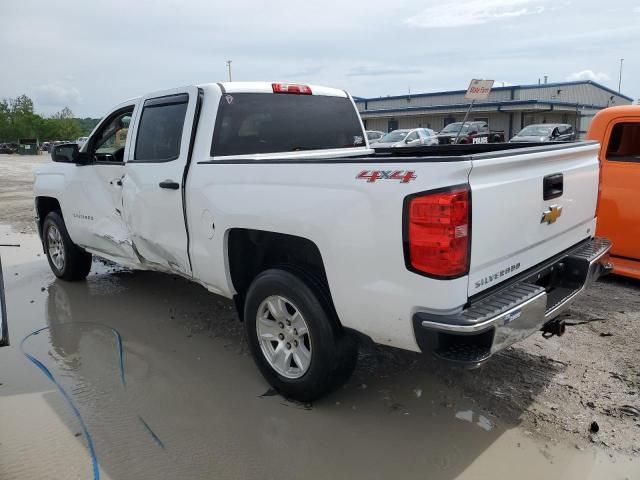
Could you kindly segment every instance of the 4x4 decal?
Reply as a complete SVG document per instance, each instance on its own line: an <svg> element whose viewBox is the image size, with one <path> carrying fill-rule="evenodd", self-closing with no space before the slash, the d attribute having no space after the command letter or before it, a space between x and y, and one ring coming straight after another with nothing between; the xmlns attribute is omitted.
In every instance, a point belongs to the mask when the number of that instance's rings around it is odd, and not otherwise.
<svg viewBox="0 0 640 480"><path fill-rule="evenodd" d="M414 171L397 170L393 171L392 170L384 171L372 170L374 171L363 170L356 177L356 179L365 179L368 183L372 183L378 180L398 180L402 183L407 183L417 178Z"/></svg>

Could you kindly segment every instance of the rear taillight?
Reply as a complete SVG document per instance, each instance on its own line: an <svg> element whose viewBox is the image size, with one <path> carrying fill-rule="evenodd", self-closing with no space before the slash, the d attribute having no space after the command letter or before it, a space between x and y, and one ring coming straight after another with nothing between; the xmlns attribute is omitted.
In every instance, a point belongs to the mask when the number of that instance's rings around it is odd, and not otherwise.
<svg viewBox="0 0 640 480"><path fill-rule="evenodd" d="M408 197L405 201L404 222L405 261L408 268L412 271L437 278L453 278L466 275L469 269L470 247L470 214L471 210L469 186L458 186L453 188Z"/></svg>
<svg viewBox="0 0 640 480"><path fill-rule="evenodd" d="M310 87L306 85L296 84L276 83L272 83L273 94L274 93L302 94L309 95L313 94Z"/></svg>

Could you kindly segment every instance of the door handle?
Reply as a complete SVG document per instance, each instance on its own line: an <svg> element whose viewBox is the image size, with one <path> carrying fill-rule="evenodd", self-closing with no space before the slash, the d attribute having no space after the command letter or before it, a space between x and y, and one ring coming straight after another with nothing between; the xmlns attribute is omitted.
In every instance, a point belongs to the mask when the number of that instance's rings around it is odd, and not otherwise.
<svg viewBox="0 0 640 480"><path fill-rule="evenodd" d="M545 176L543 180L543 200L548 200L562 196L563 192L563 173L558 173Z"/></svg>
<svg viewBox="0 0 640 480"><path fill-rule="evenodd" d="M160 188L175 190L179 190L179 184L172 180L168 179L159 183Z"/></svg>

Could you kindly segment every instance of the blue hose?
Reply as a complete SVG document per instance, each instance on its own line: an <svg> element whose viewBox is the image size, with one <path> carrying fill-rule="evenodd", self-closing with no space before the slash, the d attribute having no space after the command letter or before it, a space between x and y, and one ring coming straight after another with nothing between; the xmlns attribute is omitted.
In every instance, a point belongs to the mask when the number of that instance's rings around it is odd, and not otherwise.
<svg viewBox="0 0 640 480"><path fill-rule="evenodd" d="M99 480L100 476L98 461L93 442L86 425L81 415L79 410L71 398L55 378L48 368L38 360L24 350L23 345L27 339L38 334L43 331L49 329L49 327L44 327L26 336L20 343L20 349L23 354L30 361L43 372L48 379L53 383L62 395L79 421L84 435L86 439L88 448L92 462L93 476L94 480Z"/></svg>

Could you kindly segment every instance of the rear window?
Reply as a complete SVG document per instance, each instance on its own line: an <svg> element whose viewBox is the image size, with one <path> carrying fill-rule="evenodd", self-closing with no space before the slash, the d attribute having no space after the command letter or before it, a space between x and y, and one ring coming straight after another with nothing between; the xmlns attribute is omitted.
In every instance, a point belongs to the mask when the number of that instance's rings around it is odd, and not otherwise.
<svg viewBox="0 0 640 480"><path fill-rule="evenodd" d="M257 93L224 94L221 100L211 150L211 156L239 155L339 148L365 147L361 125L355 109L348 98L308 95Z"/></svg>

